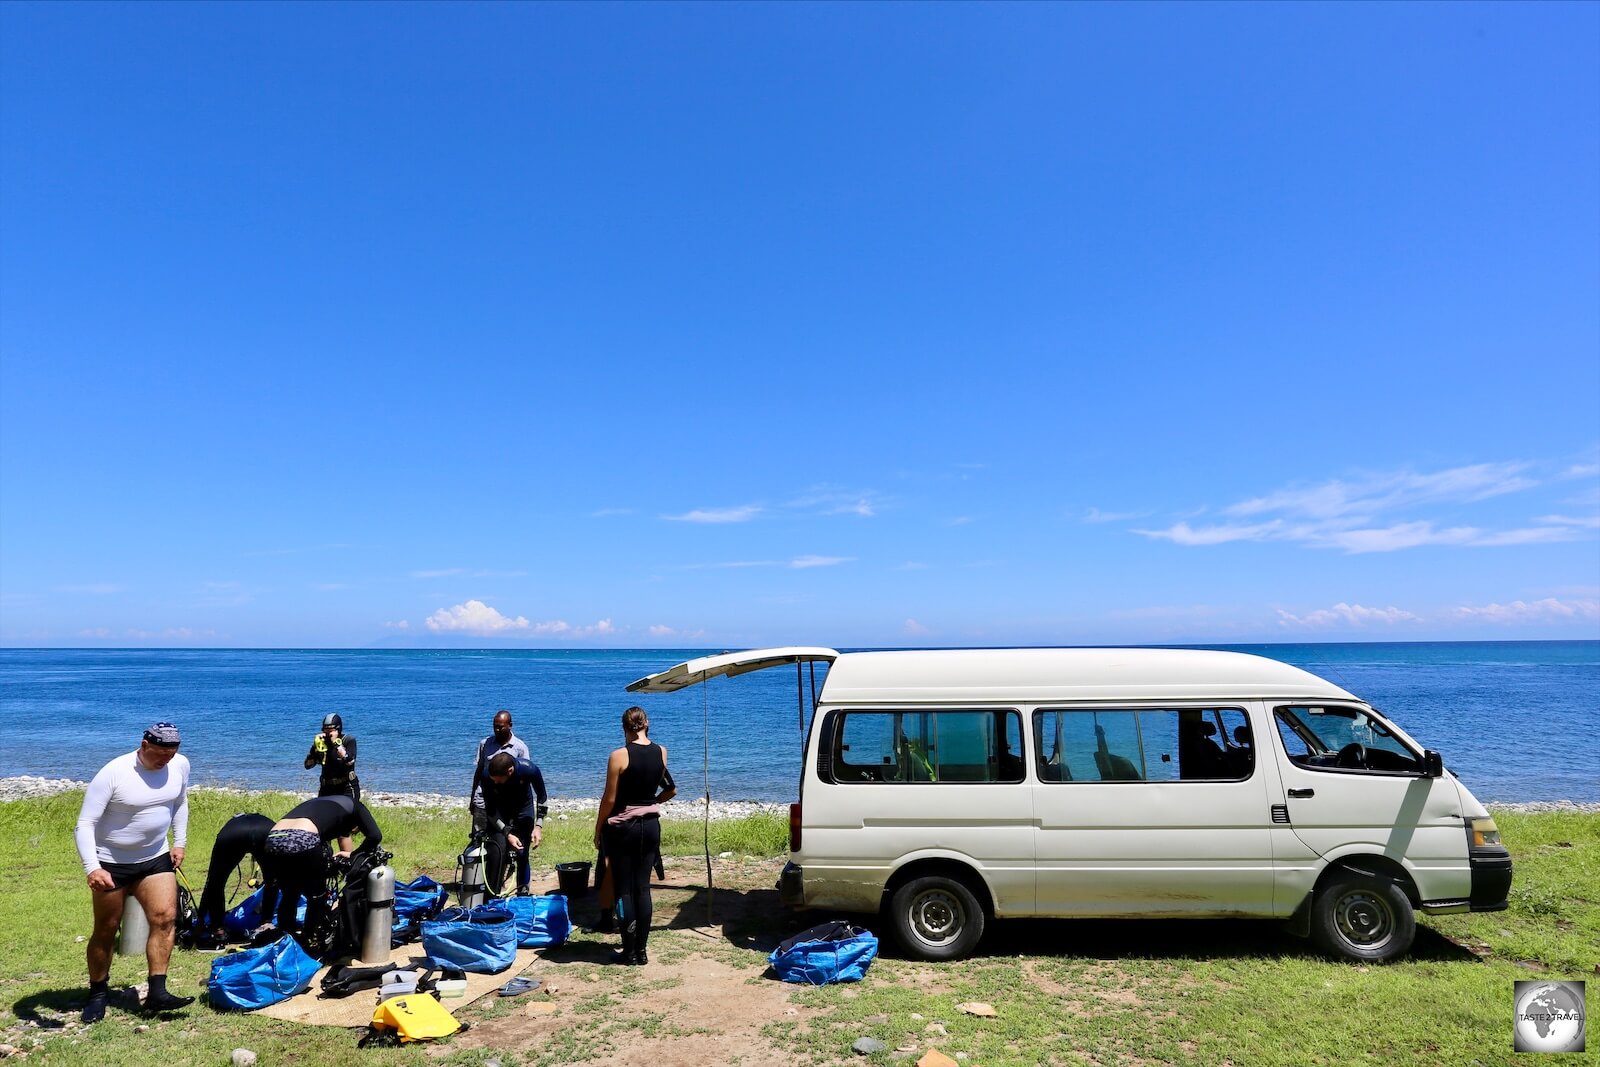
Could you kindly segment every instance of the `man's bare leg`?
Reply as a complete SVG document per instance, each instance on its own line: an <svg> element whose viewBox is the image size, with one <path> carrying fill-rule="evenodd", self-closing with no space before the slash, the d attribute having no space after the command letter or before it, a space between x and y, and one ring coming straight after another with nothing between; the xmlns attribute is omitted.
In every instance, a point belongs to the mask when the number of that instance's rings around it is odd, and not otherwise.
<svg viewBox="0 0 1600 1067"><path fill-rule="evenodd" d="M194 997L178 997L166 992L166 977L171 954L174 945L177 901L175 874L163 873L147 876L130 889L145 911L150 930L146 945L149 985L145 1003L146 1011L165 1011L183 1007L193 1002Z"/></svg>
<svg viewBox="0 0 1600 1067"><path fill-rule="evenodd" d="M91 890L93 913L93 928L86 946L87 967L90 986L89 1000L83 1012L83 1023L96 1023L104 1017L109 997L109 973L126 893L125 889Z"/></svg>

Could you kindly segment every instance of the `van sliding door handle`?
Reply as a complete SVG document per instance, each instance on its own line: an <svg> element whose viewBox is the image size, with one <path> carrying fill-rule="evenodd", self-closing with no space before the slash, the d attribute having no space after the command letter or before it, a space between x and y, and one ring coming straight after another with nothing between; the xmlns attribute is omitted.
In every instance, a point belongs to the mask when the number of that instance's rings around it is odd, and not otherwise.
<svg viewBox="0 0 1600 1067"><path fill-rule="evenodd" d="M1287 789L1287 795L1291 798L1309 798L1314 796L1314 789L1309 788L1298 789L1294 788Z"/></svg>

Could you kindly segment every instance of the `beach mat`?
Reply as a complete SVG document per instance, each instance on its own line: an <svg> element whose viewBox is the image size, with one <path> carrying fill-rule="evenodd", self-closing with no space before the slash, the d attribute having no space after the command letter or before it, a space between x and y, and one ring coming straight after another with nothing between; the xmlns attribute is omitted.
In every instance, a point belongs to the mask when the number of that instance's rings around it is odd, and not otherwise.
<svg viewBox="0 0 1600 1067"><path fill-rule="evenodd" d="M260 1009L252 1014L303 1024L344 1027L365 1027L370 1023L378 1003L378 989L362 990L342 998L324 998L321 994L321 980L326 971L323 967L314 978L310 990L280 1003ZM465 996L440 1000L444 1007L452 1012L494 991L538 960L538 949L523 949L518 951L515 964L496 975L467 973ZM389 961L392 966L402 968L423 966L425 954L418 943L394 948Z"/></svg>

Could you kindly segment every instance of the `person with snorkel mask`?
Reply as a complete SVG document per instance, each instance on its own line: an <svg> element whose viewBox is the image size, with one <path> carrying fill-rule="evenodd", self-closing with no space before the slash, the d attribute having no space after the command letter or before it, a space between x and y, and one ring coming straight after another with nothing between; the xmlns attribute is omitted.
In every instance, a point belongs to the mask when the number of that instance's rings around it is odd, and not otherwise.
<svg viewBox="0 0 1600 1067"><path fill-rule="evenodd" d="M360 784L355 772L357 745L355 737L344 734L341 716L335 712L324 716L321 730L314 738L304 762L306 770L321 764L319 796L342 795L360 801Z"/></svg>

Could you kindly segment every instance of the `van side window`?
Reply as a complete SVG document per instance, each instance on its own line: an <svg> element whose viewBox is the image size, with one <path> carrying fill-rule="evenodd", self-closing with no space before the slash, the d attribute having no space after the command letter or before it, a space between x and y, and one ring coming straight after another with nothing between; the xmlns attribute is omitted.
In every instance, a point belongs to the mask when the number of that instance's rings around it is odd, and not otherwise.
<svg viewBox="0 0 1600 1067"><path fill-rule="evenodd" d="M1225 781L1249 778L1254 768L1254 746L1246 713L1236 708L1188 708L1145 710L1086 710L1048 709L1036 711L1033 718L1038 774L1044 782L1180 781Z"/></svg>
<svg viewBox="0 0 1600 1067"><path fill-rule="evenodd" d="M1293 763L1312 770L1387 771L1421 774L1424 770L1422 760L1384 724L1361 708L1332 706L1286 706L1275 708L1274 719L1286 753Z"/></svg>
<svg viewBox="0 0 1600 1067"><path fill-rule="evenodd" d="M886 711L844 711L834 739L833 780L840 783L981 783L1022 782L1025 768L1021 753L1021 716L1014 710L920 712Z"/></svg>

